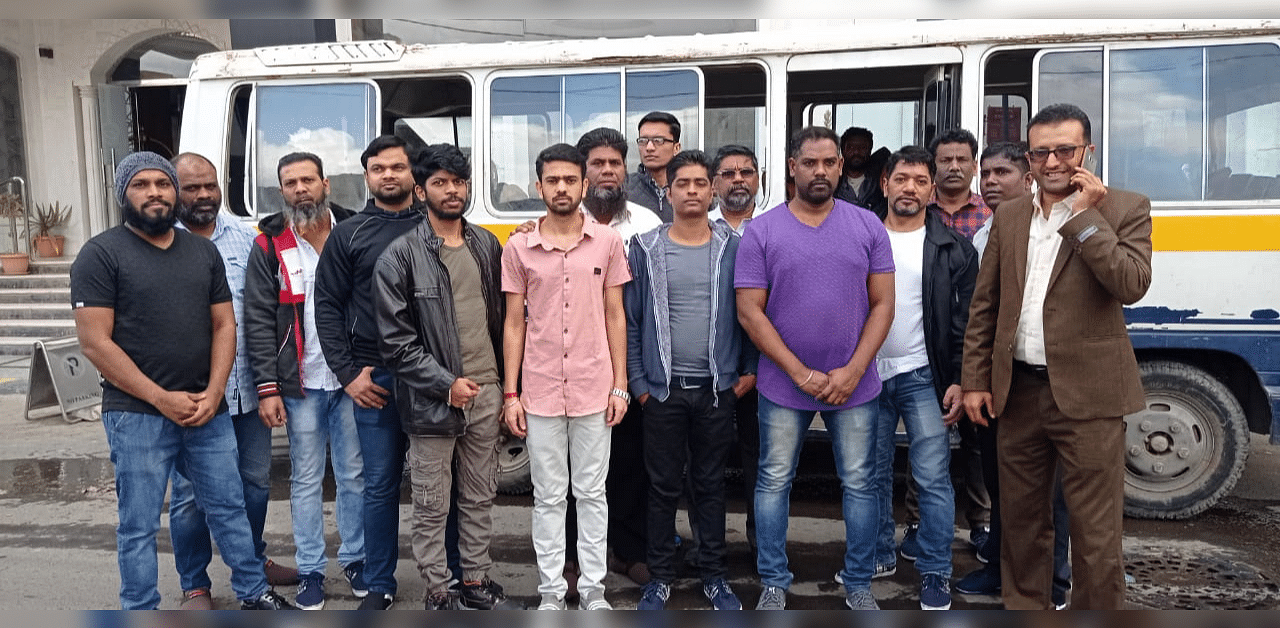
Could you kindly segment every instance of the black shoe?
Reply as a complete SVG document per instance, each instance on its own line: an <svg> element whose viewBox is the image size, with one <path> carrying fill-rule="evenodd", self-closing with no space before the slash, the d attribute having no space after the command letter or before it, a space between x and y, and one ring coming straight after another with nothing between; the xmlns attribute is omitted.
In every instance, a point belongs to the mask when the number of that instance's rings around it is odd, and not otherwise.
<svg viewBox="0 0 1280 628"><path fill-rule="evenodd" d="M371 591L362 601L357 610L390 610L394 602L394 597L390 594Z"/></svg>
<svg viewBox="0 0 1280 628"><path fill-rule="evenodd" d="M464 581L460 587L459 596L459 603L463 609L480 610L507 610L520 608L520 605L510 602L505 595L502 586L485 577L480 581Z"/></svg>
<svg viewBox="0 0 1280 628"><path fill-rule="evenodd" d="M425 601L425 610L460 610L452 593L447 592L439 592L428 595Z"/></svg>
<svg viewBox="0 0 1280 628"><path fill-rule="evenodd" d="M271 589L267 589L257 600L251 600L242 601L241 606L241 610L297 610L297 608Z"/></svg>

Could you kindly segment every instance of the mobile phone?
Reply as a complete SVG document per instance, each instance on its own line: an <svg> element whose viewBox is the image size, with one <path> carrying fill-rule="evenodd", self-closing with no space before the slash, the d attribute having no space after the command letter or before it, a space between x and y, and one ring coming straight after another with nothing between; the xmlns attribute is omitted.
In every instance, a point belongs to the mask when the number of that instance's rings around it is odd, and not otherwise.
<svg viewBox="0 0 1280 628"><path fill-rule="evenodd" d="M1096 174L1095 170L1096 166L1096 159L1094 150L1086 147L1081 166L1091 172Z"/></svg>

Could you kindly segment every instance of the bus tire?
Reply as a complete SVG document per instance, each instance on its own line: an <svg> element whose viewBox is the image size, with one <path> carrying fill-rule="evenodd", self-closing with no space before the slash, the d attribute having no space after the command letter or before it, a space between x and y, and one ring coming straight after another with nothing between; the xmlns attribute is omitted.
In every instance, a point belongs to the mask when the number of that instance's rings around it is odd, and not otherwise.
<svg viewBox="0 0 1280 628"><path fill-rule="evenodd" d="M502 434L499 438L497 472L497 493L511 495L523 495L531 492L533 488L528 450L524 440L509 434Z"/></svg>
<svg viewBox="0 0 1280 628"><path fill-rule="evenodd" d="M1175 361L1151 361L1140 364L1141 377L1146 393L1146 409L1124 417L1125 428L1126 466L1124 493L1124 510L1126 516L1149 519L1185 519L1207 510L1233 489L1243 471L1249 450L1249 436L1244 412L1239 402L1222 382L1198 367Z"/></svg>

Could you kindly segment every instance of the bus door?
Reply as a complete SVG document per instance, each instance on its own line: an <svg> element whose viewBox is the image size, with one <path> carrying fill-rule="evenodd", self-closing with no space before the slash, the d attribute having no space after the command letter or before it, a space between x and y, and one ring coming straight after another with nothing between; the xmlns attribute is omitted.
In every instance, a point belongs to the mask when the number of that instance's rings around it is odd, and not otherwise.
<svg viewBox="0 0 1280 628"><path fill-rule="evenodd" d="M962 54L958 48L940 47L825 53L795 56L789 60L787 76L788 135L805 126L826 126L839 134L849 127L861 127L870 130L874 137L873 151L884 148L891 152L910 144L927 145L937 133L958 124L958 77Z"/></svg>

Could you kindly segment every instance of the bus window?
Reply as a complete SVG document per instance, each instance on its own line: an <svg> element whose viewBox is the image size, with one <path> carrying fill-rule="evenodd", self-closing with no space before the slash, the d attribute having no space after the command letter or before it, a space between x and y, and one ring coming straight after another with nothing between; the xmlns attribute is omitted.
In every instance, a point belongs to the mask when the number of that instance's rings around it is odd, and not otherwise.
<svg viewBox="0 0 1280 628"><path fill-rule="evenodd" d="M247 84L235 87L231 95L231 104L228 123L228 157L223 174L228 183L224 194L225 202L232 213L241 217L250 217L252 213L249 206L246 183L248 150L248 123L253 86Z"/></svg>
<svg viewBox="0 0 1280 628"><path fill-rule="evenodd" d="M681 126L681 150L701 149L700 109L702 82L697 72L689 69L652 71L644 70L628 70L626 74L626 128L620 129L626 137L633 140L636 136L640 118L653 111L664 111L676 117ZM632 148L628 153L628 171L635 171L639 166L639 150Z"/></svg>
<svg viewBox="0 0 1280 628"><path fill-rule="evenodd" d="M472 85L462 77L431 77L427 78L401 78L376 80L382 96L382 133L396 135L406 140L414 149L430 144L446 143L455 145L469 158L473 144L472 121Z"/></svg>
<svg viewBox="0 0 1280 628"><path fill-rule="evenodd" d="M767 199L769 191L765 188L770 160L767 142L766 87L767 83L764 68L757 64L742 65L700 66L705 83L703 147L712 159L720 147L732 144L746 146L753 151L762 170L760 198Z"/></svg>
<svg viewBox="0 0 1280 628"><path fill-rule="evenodd" d="M983 147L999 142L1014 142L1025 141L1025 127L1031 113L1033 62L1037 49L1025 49L994 52L987 60L983 72L983 128L982 143Z"/></svg>
<svg viewBox="0 0 1280 628"><path fill-rule="evenodd" d="M1105 165L1108 155L1101 123L1103 108L1103 52L1099 49L1069 49L1044 52L1038 59L1036 93L1033 105L1037 111L1046 106L1059 103L1068 103L1076 105L1084 111L1091 121L1091 141L1096 147L1096 160L1095 172L1100 174L1106 172Z"/></svg>
<svg viewBox="0 0 1280 628"><path fill-rule="evenodd" d="M261 85L257 86L252 155L254 166L250 168L249 189L253 190L253 213L260 216L280 211L283 207L276 170L278 159L288 153L298 151L313 152L323 160L324 173L330 183L330 201L357 211L364 206L367 192L359 156L377 133L378 91L370 82L278 85Z"/></svg>
<svg viewBox="0 0 1280 628"><path fill-rule="evenodd" d="M1110 101L1108 127L1112 145L1109 184L1147 194L1153 201L1248 200L1280 198L1280 188L1275 184L1280 173L1280 58L1280 49L1270 43L1237 45L1112 51L1108 71Z"/></svg>

